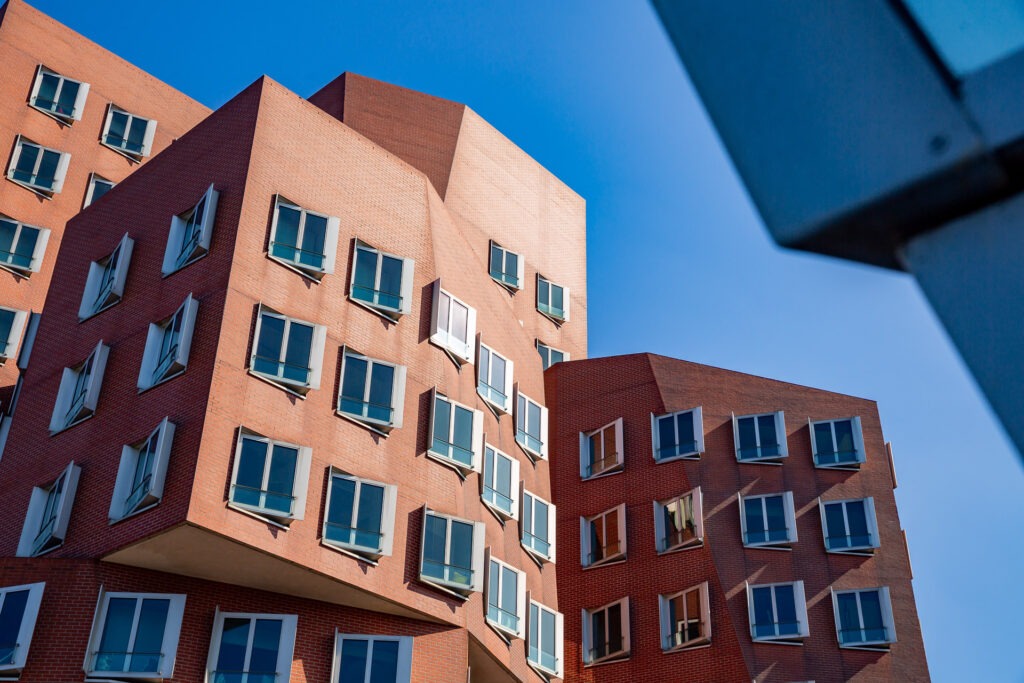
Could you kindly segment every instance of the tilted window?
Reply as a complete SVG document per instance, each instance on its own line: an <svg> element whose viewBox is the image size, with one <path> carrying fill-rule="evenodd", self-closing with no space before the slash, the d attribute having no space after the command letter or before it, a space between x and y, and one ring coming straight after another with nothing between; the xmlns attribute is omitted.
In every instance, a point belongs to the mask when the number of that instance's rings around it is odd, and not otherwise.
<svg viewBox="0 0 1024 683"><path fill-rule="evenodd" d="M0 676L18 675L24 667L29 653L39 608L46 583L37 583L0 588Z"/></svg>
<svg viewBox="0 0 1024 683"><path fill-rule="evenodd" d="M240 432L234 463L230 496L230 505L285 526L295 520L303 519L304 514L311 456L310 448L273 440L242 428Z"/></svg>
<svg viewBox="0 0 1024 683"><path fill-rule="evenodd" d="M784 417L783 410L773 413L744 416L733 416L734 441L738 460L742 462L777 462L788 455Z"/></svg>
<svg viewBox="0 0 1024 683"><path fill-rule="evenodd" d="M508 414L512 412L513 370L513 362L481 341L478 346L477 381L477 392L489 404L499 411Z"/></svg>
<svg viewBox="0 0 1024 683"><path fill-rule="evenodd" d="M698 407L691 410L680 411L665 415L652 415L652 424L653 454L656 462L664 462L679 459L698 459L704 451L702 408Z"/></svg>
<svg viewBox="0 0 1024 683"><path fill-rule="evenodd" d="M166 319L149 325L147 339L138 379L138 389L144 390L182 373L186 371L198 308L198 301L190 294L176 311Z"/></svg>
<svg viewBox="0 0 1024 683"><path fill-rule="evenodd" d="M436 585L463 597L468 597L469 593L483 591L485 525L481 522L472 522L436 512L424 507L422 549L420 576L422 581Z"/></svg>
<svg viewBox="0 0 1024 683"><path fill-rule="evenodd" d="M65 540L81 468L72 461L54 481L45 486L33 488L16 556L23 557L38 556L60 547Z"/></svg>
<svg viewBox="0 0 1024 683"><path fill-rule="evenodd" d="M888 650L890 645L896 642L896 636L889 592L887 587L866 589L833 591L832 595L838 639L841 648Z"/></svg>
<svg viewBox="0 0 1024 683"><path fill-rule="evenodd" d="M350 286L350 297L355 301L393 320L411 312L412 306L414 267L413 259L403 258L386 253L356 239L353 246L352 280Z"/></svg>
<svg viewBox="0 0 1024 683"><path fill-rule="evenodd" d="M147 119L110 104L107 113L101 140L102 144L132 159L137 161L150 155L158 121Z"/></svg>
<svg viewBox="0 0 1024 683"><path fill-rule="evenodd" d="M90 176L89 182L83 204L83 209L91 205L100 199L112 189L117 184L112 181L106 179L93 172Z"/></svg>
<svg viewBox="0 0 1024 683"><path fill-rule="evenodd" d="M331 681L342 683L411 683L411 663L414 638L407 636L394 636L343 634L336 631L334 653Z"/></svg>
<svg viewBox="0 0 1024 683"><path fill-rule="evenodd" d="M520 392L516 388L516 410L515 414L516 426L516 441L531 458L548 459L548 409Z"/></svg>
<svg viewBox="0 0 1024 683"><path fill-rule="evenodd" d="M324 544L345 550L362 557L374 560L392 553L397 487L356 477L331 468L329 478L322 536Z"/></svg>
<svg viewBox="0 0 1024 683"><path fill-rule="evenodd" d="M100 260L91 263L78 316L80 320L84 320L118 303L123 297L134 242L126 233L110 255Z"/></svg>
<svg viewBox="0 0 1024 683"><path fill-rule="evenodd" d="M430 441L430 445L426 454L454 467L461 472L472 471L479 471L483 444L483 414L479 411L460 404L433 390Z"/></svg>
<svg viewBox="0 0 1024 683"><path fill-rule="evenodd" d="M585 665L628 658L630 654L629 600L628 597L598 608L583 610L582 638L583 642L583 660Z"/></svg>
<svg viewBox="0 0 1024 683"><path fill-rule="evenodd" d="M30 277L32 273L40 270L50 234L48 229L28 225L4 216L0 214L0 267L23 277Z"/></svg>
<svg viewBox="0 0 1024 683"><path fill-rule="evenodd" d="M879 547L879 539L873 498L869 497L862 499L831 501L819 501L826 548L828 552L855 554L871 554L874 549Z"/></svg>
<svg viewBox="0 0 1024 683"><path fill-rule="evenodd" d="M270 257L319 282L325 274L334 273L340 219L307 210L276 194L268 253Z"/></svg>
<svg viewBox="0 0 1024 683"><path fill-rule="evenodd" d="M403 422L406 375L406 367L362 355L347 347L343 347L341 379L337 410L339 414L364 424L374 430L386 433L402 426Z"/></svg>
<svg viewBox="0 0 1024 683"><path fill-rule="evenodd" d="M49 429L52 435L85 420L94 414L97 407L106 362L110 348L100 341L89 356L76 366L64 369Z"/></svg>
<svg viewBox="0 0 1024 683"><path fill-rule="evenodd" d="M166 416L147 438L140 442L123 447L109 512L109 520L115 521L153 506L161 500L169 457L176 426Z"/></svg>
<svg viewBox="0 0 1024 683"><path fill-rule="evenodd" d="M173 673L186 596L181 594L101 593L97 614L94 620L86 662L86 675L117 679L129 679L170 678Z"/></svg>
<svg viewBox="0 0 1024 683"><path fill-rule="evenodd" d="M860 417L843 419L814 422L808 421L812 444L812 451L815 465L822 468L855 469L866 460Z"/></svg>
<svg viewBox="0 0 1024 683"><path fill-rule="evenodd" d="M29 312L4 307L0 307L0 367L7 359L15 358L29 317Z"/></svg>
<svg viewBox="0 0 1024 683"><path fill-rule="evenodd" d="M545 344L537 340L536 345L538 352L542 359L542 368L545 370L557 363L569 360L570 358L569 353L555 348Z"/></svg>
<svg viewBox="0 0 1024 683"><path fill-rule="evenodd" d="M182 213L172 217L162 268L163 275L168 275L198 260L209 252L214 227L219 194L212 183L195 205Z"/></svg>
<svg viewBox="0 0 1024 683"><path fill-rule="evenodd" d="M486 619L490 624L509 635L521 638L526 634L526 573L491 556L488 550L486 559L488 568L486 580L487 588Z"/></svg>
<svg viewBox="0 0 1024 683"><path fill-rule="evenodd" d="M290 679L297 623L297 615L226 613L218 609L215 616L211 646L207 664L207 682L212 683L283 683Z"/></svg>
<svg viewBox="0 0 1024 683"><path fill-rule="evenodd" d="M540 603L532 600L528 595L529 617L527 629L527 663L544 674L562 678L564 673L564 656L563 652L564 622L563 615Z"/></svg>
<svg viewBox="0 0 1024 683"><path fill-rule="evenodd" d="M581 518L581 563L584 568L624 559L627 551L626 536L626 509L624 503L618 506L594 516Z"/></svg>
<svg viewBox="0 0 1024 683"><path fill-rule="evenodd" d="M758 585L747 584L747 596L751 633L753 641L770 642L774 641L793 642L799 641L807 636L809 632L803 581L796 582Z"/></svg>
<svg viewBox="0 0 1024 683"><path fill-rule="evenodd" d="M16 139L14 150L7 172L8 179L44 197L49 198L62 191L71 155L58 150L44 147L20 135Z"/></svg>
<svg viewBox="0 0 1024 683"><path fill-rule="evenodd" d="M51 116L62 122L70 124L74 121L81 120L90 87L88 83L75 80L39 65L37 70L29 100L30 106Z"/></svg>
<svg viewBox="0 0 1024 683"><path fill-rule="evenodd" d="M319 388L326 337L326 327L312 323L288 317L260 304L255 331L250 369L256 375L272 382L291 392L304 396L308 391Z"/></svg>
<svg viewBox="0 0 1024 683"><path fill-rule="evenodd" d="M474 347L476 331L476 310L441 288L441 280L434 283L430 341L443 349L460 364L474 362Z"/></svg>
<svg viewBox="0 0 1024 683"><path fill-rule="evenodd" d="M654 514L656 538L656 546L659 553L703 545L702 497L700 486L687 493L667 500L654 502Z"/></svg>
<svg viewBox="0 0 1024 683"><path fill-rule="evenodd" d="M502 517L508 519L515 519L519 518L518 505L519 481L519 461L485 443L481 484L482 490L481 495L483 502Z"/></svg>
<svg viewBox="0 0 1024 683"><path fill-rule="evenodd" d="M558 323L569 321L569 289L548 280L538 274L537 279L537 310Z"/></svg>
<svg viewBox="0 0 1024 683"><path fill-rule="evenodd" d="M522 256L503 247L496 242L490 241L490 257L489 274L495 280L508 288L517 290L522 288L524 277L524 261Z"/></svg>
<svg viewBox="0 0 1024 683"><path fill-rule="evenodd" d="M554 562L556 553L556 505L542 499L523 488L521 492L522 502L521 527L521 542L524 548L539 560Z"/></svg>
<svg viewBox="0 0 1024 683"><path fill-rule="evenodd" d="M624 466L623 425L623 420L620 418L594 431L580 433L580 474L583 479L598 477L622 470Z"/></svg>
<svg viewBox="0 0 1024 683"><path fill-rule="evenodd" d="M798 540L793 495L791 491L785 493L751 496L738 496L740 508L741 528L744 545L748 547L789 547Z"/></svg>
<svg viewBox="0 0 1024 683"><path fill-rule="evenodd" d="M681 650L707 644L711 639L711 625L708 582L705 582L694 587L678 593L659 596L659 610L661 626L662 646L663 651Z"/></svg>

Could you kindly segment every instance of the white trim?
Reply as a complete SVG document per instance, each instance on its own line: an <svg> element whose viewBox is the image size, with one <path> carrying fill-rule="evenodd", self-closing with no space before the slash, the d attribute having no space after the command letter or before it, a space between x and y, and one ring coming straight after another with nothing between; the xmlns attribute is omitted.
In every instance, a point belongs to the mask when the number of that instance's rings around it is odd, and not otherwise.
<svg viewBox="0 0 1024 683"><path fill-rule="evenodd" d="M147 338L136 387L142 392L186 372L191 344L198 308L198 303L191 293L172 315L156 323L151 323L148 328ZM166 350L168 355L161 359L165 338L175 325L179 326L177 340L172 338L170 347Z"/></svg>
<svg viewBox="0 0 1024 683"><path fill-rule="evenodd" d="M166 416L159 424L145 439L123 447L108 515L109 521L113 523L154 506L162 499L163 490L169 458L176 426ZM149 485L140 492L133 490L133 483L142 453L152 443L151 462L148 468ZM134 502L130 499L135 496L140 496Z"/></svg>
<svg viewBox="0 0 1024 683"><path fill-rule="evenodd" d="M134 242L126 232L112 252L100 260L91 262L78 314L79 321L83 321L119 303L123 297L134 244ZM109 262L117 256L112 272L107 273Z"/></svg>
<svg viewBox="0 0 1024 683"><path fill-rule="evenodd" d="M10 662L6 664L0 664L0 675L20 674L30 653L31 643L45 586L45 581L36 583L12 586L6 586L0 589L0 610L6 600L8 595L15 592L28 591L28 594L17 635L17 647Z"/></svg>
<svg viewBox="0 0 1024 683"><path fill-rule="evenodd" d="M55 479L44 486L33 488L16 554L19 557L39 556L61 547L65 541L80 474L82 469L72 461ZM49 513L50 519L44 519L50 494L59 483L61 487L59 495ZM52 526L48 534L43 538L43 527L52 520ZM42 536L42 543L38 542Z"/></svg>
<svg viewBox="0 0 1024 683"><path fill-rule="evenodd" d="M162 275L166 277L194 263L209 252L220 193L211 184L200 199L188 209L172 217L162 267ZM200 205L203 209L201 221L194 225L195 237L191 237L185 244L186 231Z"/></svg>

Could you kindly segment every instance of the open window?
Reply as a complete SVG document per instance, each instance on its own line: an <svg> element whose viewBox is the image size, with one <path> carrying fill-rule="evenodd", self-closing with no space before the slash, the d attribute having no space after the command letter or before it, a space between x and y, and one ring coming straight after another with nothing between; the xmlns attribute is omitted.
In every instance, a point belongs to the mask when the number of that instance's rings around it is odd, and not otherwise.
<svg viewBox="0 0 1024 683"><path fill-rule="evenodd" d="M737 460L741 462L764 462L778 464L780 460L788 456L785 424L783 411L756 415L738 416L733 415L732 419Z"/></svg>
<svg viewBox="0 0 1024 683"><path fill-rule="evenodd" d="M187 367L191 344L198 308L198 302L190 293L171 317L149 325L147 339L137 384L140 392L183 373Z"/></svg>
<svg viewBox="0 0 1024 683"><path fill-rule="evenodd" d="M207 664L206 681L213 683L279 683L290 680L297 623L297 615L236 613L221 612L218 607L215 616L210 651Z"/></svg>
<svg viewBox="0 0 1024 683"><path fill-rule="evenodd" d="M522 508L521 521L521 543L528 552L540 561L555 562L556 550L556 506L525 489L525 485L520 483L521 489Z"/></svg>
<svg viewBox="0 0 1024 683"><path fill-rule="evenodd" d="M513 361L504 356L480 341L478 345L477 380L477 392L485 401L497 411L507 414L512 413L513 383Z"/></svg>
<svg viewBox="0 0 1024 683"><path fill-rule="evenodd" d="M16 358L29 316L29 312L4 307L0 307L0 367L9 359Z"/></svg>
<svg viewBox="0 0 1024 683"><path fill-rule="evenodd" d="M582 620L583 660L585 665L627 659L630 655L629 598L627 597L600 607L582 610Z"/></svg>
<svg viewBox="0 0 1024 683"><path fill-rule="evenodd" d="M459 364L474 363L474 346L476 334L476 310L469 306L441 287L441 279L434 282L430 342L445 350Z"/></svg>
<svg viewBox="0 0 1024 683"><path fill-rule="evenodd" d="M654 515L657 552L662 553L703 545L704 533L702 515L702 500L701 489L698 487L682 495L666 500L654 502Z"/></svg>
<svg viewBox="0 0 1024 683"><path fill-rule="evenodd" d="M123 447L108 518L113 522L154 506L161 500L175 428L175 424L165 417L149 436L143 440Z"/></svg>
<svg viewBox="0 0 1024 683"><path fill-rule="evenodd" d="M593 431L580 433L580 475L582 479L595 478L621 471L624 467L623 418L618 419Z"/></svg>
<svg viewBox="0 0 1024 683"><path fill-rule="evenodd" d="M533 459L548 459L548 409L519 391L516 386L516 409L515 413L516 429L516 441L525 452Z"/></svg>
<svg viewBox="0 0 1024 683"><path fill-rule="evenodd" d="M831 591L839 644L841 648L889 651L891 645L896 642L896 635L889 591L887 587L865 589Z"/></svg>
<svg viewBox="0 0 1024 683"><path fill-rule="evenodd" d="M484 583L484 552L485 526L483 522L472 522L434 511L424 506L420 579L459 597L466 598L473 592L482 592Z"/></svg>
<svg viewBox="0 0 1024 683"><path fill-rule="evenodd" d="M186 596L182 594L162 594L107 592L101 590L84 667L87 676L122 681L169 679L173 674Z"/></svg>
<svg viewBox="0 0 1024 683"><path fill-rule="evenodd" d="M338 414L385 435L393 429L400 428L403 423L405 389L406 383L406 367L360 354L347 347L342 347L342 361L341 380L337 408Z"/></svg>
<svg viewBox="0 0 1024 683"><path fill-rule="evenodd" d="M585 568L623 560L626 558L627 550L626 521L626 508L624 503L599 514L581 518L581 565Z"/></svg>
<svg viewBox="0 0 1024 683"><path fill-rule="evenodd" d="M145 157L150 156L157 125L157 121L145 118L122 109L113 104L109 104L101 139L101 144L135 161L140 161Z"/></svg>
<svg viewBox="0 0 1024 683"><path fill-rule="evenodd" d="M0 679L17 678L24 668L31 648L31 643L45 586L44 582L0 588Z"/></svg>
<svg viewBox="0 0 1024 683"><path fill-rule="evenodd" d="M483 452L483 416L482 412L456 402L434 389L431 402L432 409L430 426L429 445L427 455L451 467L464 474L470 471L479 471L481 456Z"/></svg>
<svg viewBox="0 0 1024 683"><path fill-rule="evenodd" d="M489 624L507 636L523 638L526 631L526 573L492 556L488 548L485 559L487 567L486 586L486 619Z"/></svg>
<svg viewBox="0 0 1024 683"><path fill-rule="evenodd" d="M84 320L118 303L123 297L134 242L126 233L113 251L107 257L91 263L78 316L80 320Z"/></svg>
<svg viewBox="0 0 1024 683"><path fill-rule="evenodd" d="M795 509L792 491L783 493L751 496L738 495L743 542L746 547L758 547L787 549L797 542L797 529L795 519Z"/></svg>
<svg viewBox="0 0 1024 683"><path fill-rule="evenodd" d="M410 313L412 309L414 265L414 260L385 253L357 239L353 244L352 278L350 285L350 299L392 320L397 320L403 315Z"/></svg>
<svg viewBox="0 0 1024 683"><path fill-rule="evenodd" d="M172 217L162 268L162 274L166 276L196 261L206 255L210 250L219 194L212 183L196 204L184 212Z"/></svg>
<svg viewBox="0 0 1024 683"><path fill-rule="evenodd" d="M79 364L64 369L49 429L52 434L62 431L93 416L97 407L105 366L110 348L100 341L89 356Z"/></svg>
<svg viewBox="0 0 1024 683"><path fill-rule="evenodd" d="M75 495L80 475L80 468L72 461L55 480L44 486L33 488L16 556L23 557L38 556L59 548L65 541Z"/></svg>
<svg viewBox="0 0 1024 683"><path fill-rule="evenodd" d="M303 520L305 508L311 457L310 448L271 439L243 428L239 432L239 437L234 461L229 501L230 506L279 525L286 526L295 520Z"/></svg>
<svg viewBox="0 0 1024 683"><path fill-rule="evenodd" d="M666 462L678 459L699 459L704 450L704 442L702 408L698 407L693 409L676 412L664 415L651 415L652 429L653 457L656 462Z"/></svg>
<svg viewBox="0 0 1024 683"><path fill-rule="evenodd" d="M305 396L310 390L319 389L326 338L326 327L286 316L262 304L258 312L252 347L250 370L253 374L269 381L294 394Z"/></svg>
<svg viewBox="0 0 1024 683"><path fill-rule="evenodd" d="M91 172L85 197L83 203L83 209L91 205L100 199L112 189L117 184L103 177Z"/></svg>
<svg viewBox="0 0 1024 683"><path fill-rule="evenodd" d="M752 639L756 642L780 642L787 643L800 642L809 635L809 630L803 580L794 582L756 585L747 584L746 588L751 632Z"/></svg>
<svg viewBox="0 0 1024 683"><path fill-rule="evenodd" d="M518 460L485 443L481 484L481 497L484 503L502 519L519 519L518 509L520 466Z"/></svg>
<svg viewBox="0 0 1024 683"><path fill-rule="evenodd" d="M561 678L564 676L564 620L562 614L526 596L529 606L529 618L527 628L527 662L546 679L550 676Z"/></svg>
<svg viewBox="0 0 1024 683"><path fill-rule="evenodd" d="M67 77L40 64L37 69L29 101L30 106L65 124L71 124L75 121L81 120L90 88L90 84Z"/></svg>
<svg viewBox="0 0 1024 683"><path fill-rule="evenodd" d="M329 471L328 487L321 541L327 546L342 550L361 559L377 560L392 553L397 492L396 486L373 481L354 476L332 467Z"/></svg>
<svg viewBox="0 0 1024 683"><path fill-rule="evenodd" d="M819 500L826 551L833 553L864 555L871 555L880 545L873 498L868 497L861 499L830 501Z"/></svg>
<svg viewBox="0 0 1024 683"><path fill-rule="evenodd" d="M334 273L340 222L338 218L307 210L279 195L275 195L268 251L270 258L319 282L325 274Z"/></svg>
<svg viewBox="0 0 1024 683"><path fill-rule="evenodd" d="M47 199L62 191L71 156L69 153L45 147L18 134L16 139L14 149L7 172L8 179L26 188Z"/></svg>
<svg viewBox="0 0 1024 683"><path fill-rule="evenodd" d="M865 461L865 450L860 417L813 422L808 419L812 450L815 466L820 468L841 469L859 469L860 464Z"/></svg>

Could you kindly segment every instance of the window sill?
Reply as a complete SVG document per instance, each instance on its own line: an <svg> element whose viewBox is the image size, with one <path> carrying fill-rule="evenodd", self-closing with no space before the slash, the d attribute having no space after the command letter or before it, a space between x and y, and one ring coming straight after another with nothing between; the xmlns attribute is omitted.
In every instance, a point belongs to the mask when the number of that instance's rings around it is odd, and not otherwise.
<svg viewBox="0 0 1024 683"><path fill-rule="evenodd" d="M28 102L26 104L32 109L41 113L65 126L72 126L75 120L73 116L63 116L52 111Z"/></svg>
<svg viewBox="0 0 1024 683"><path fill-rule="evenodd" d="M209 251L205 250L200 254L195 256L180 265L176 266L171 271L161 272L161 277L166 278L185 269L189 266L201 260L209 255Z"/></svg>
<svg viewBox="0 0 1024 683"><path fill-rule="evenodd" d="M100 144L101 146L106 148L135 163L141 163L144 158L146 158L146 155L142 153L133 153L122 148L116 147L103 141L101 137Z"/></svg>
<svg viewBox="0 0 1024 683"><path fill-rule="evenodd" d="M737 463L742 464L766 465L775 466L781 466L785 463L781 461L789 456L783 456L773 457L775 456L769 458L753 459L741 459L737 458Z"/></svg>
<svg viewBox="0 0 1024 683"><path fill-rule="evenodd" d="M384 425L377 426L376 424L365 421L357 417L335 409L335 414L339 417L346 420L385 438L389 437L391 429L386 430Z"/></svg>
<svg viewBox="0 0 1024 683"><path fill-rule="evenodd" d="M587 669L612 664L629 661L631 653L627 651L626 652L614 654L588 663L586 661L583 665L583 669Z"/></svg>
<svg viewBox="0 0 1024 683"><path fill-rule="evenodd" d="M517 515L513 512L507 512L489 502L481 496L481 501L485 506L497 519L503 526L510 520L517 520ZM517 505L513 504L513 508L516 509Z"/></svg>
<svg viewBox="0 0 1024 683"><path fill-rule="evenodd" d="M324 276L328 274L327 272L311 268L307 270L296 264L267 253L266 255L268 259L308 279L319 285Z"/></svg>
<svg viewBox="0 0 1024 683"><path fill-rule="evenodd" d="M112 526L143 513L158 506L161 501L158 498L158 500L150 504L135 510L115 519L108 518L108 525Z"/></svg>
<svg viewBox="0 0 1024 683"><path fill-rule="evenodd" d="M757 550L784 551L790 552L794 551L792 545L771 544L757 545L744 544L744 549ZM796 541L787 541L783 542L792 544Z"/></svg>
<svg viewBox="0 0 1024 683"><path fill-rule="evenodd" d="M31 192L44 199L52 200L54 195L58 193L51 189L43 188L26 183L7 176L7 179L11 182Z"/></svg>
<svg viewBox="0 0 1024 683"><path fill-rule="evenodd" d="M291 395L304 400L307 398L307 393L314 388L306 386L306 393L302 393L294 386L274 379L248 368L247 373L251 376L270 385L282 390Z"/></svg>
<svg viewBox="0 0 1024 683"><path fill-rule="evenodd" d="M848 463L832 465L830 464L819 464L815 462L814 469L823 470L834 470L848 472L857 472L861 470L861 466L865 461L859 461L855 463Z"/></svg>
<svg viewBox="0 0 1024 683"><path fill-rule="evenodd" d="M528 666L532 669L545 681L550 681L551 678L564 678L561 673L547 669L527 659Z"/></svg>
<svg viewBox="0 0 1024 683"><path fill-rule="evenodd" d="M178 371L168 375L144 387L138 387L138 394L142 394L152 389L178 377L184 374L188 366L182 368Z"/></svg>
<svg viewBox="0 0 1024 683"><path fill-rule="evenodd" d="M554 558L543 554L526 545L521 540L520 545L526 551L528 555L541 569L545 563L549 563L554 564L555 562Z"/></svg>
<svg viewBox="0 0 1024 683"><path fill-rule="evenodd" d="M804 646L803 638L807 636L797 636L790 640L782 639L752 638L752 642L755 644L794 646L800 647Z"/></svg>
<svg viewBox="0 0 1024 683"><path fill-rule="evenodd" d="M442 350L460 369L464 365L473 365L473 354L467 349L466 355L461 355L458 350L453 348L436 337L438 335L433 335L429 338L429 342Z"/></svg>
<svg viewBox="0 0 1024 683"><path fill-rule="evenodd" d="M497 284L512 295L514 295L523 288L518 284L513 285L502 280L489 273L489 277Z"/></svg>
<svg viewBox="0 0 1024 683"><path fill-rule="evenodd" d="M276 528L288 531L290 526L282 521L279 521L266 514L259 511L247 508L229 501L225 506L229 508L252 518L271 525ZM294 522L294 519L289 520Z"/></svg>
<svg viewBox="0 0 1024 683"><path fill-rule="evenodd" d="M425 453L426 457L431 459L453 470L457 473L461 480L465 481L469 473L476 471L473 467L464 465L444 456L439 455L433 452L428 449Z"/></svg>
<svg viewBox="0 0 1024 683"><path fill-rule="evenodd" d="M658 556L669 555L681 552L703 548L705 544L702 538L692 543L673 547L657 551Z"/></svg>
<svg viewBox="0 0 1024 683"><path fill-rule="evenodd" d="M508 630L485 617L486 624L510 647L512 639L522 638L523 636L516 632Z"/></svg>
<svg viewBox="0 0 1024 683"><path fill-rule="evenodd" d="M479 391L479 388L476 393L484 402L496 417L500 418L501 415L511 415L511 401L508 401L509 405L507 407L497 403L492 400Z"/></svg>
<svg viewBox="0 0 1024 683"><path fill-rule="evenodd" d="M19 269L15 267L5 264L0 264L0 269L7 271L19 278L26 279L30 279L32 273L37 271Z"/></svg>
<svg viewBox="0 0 1024 683"><path fill-rule="evenodd" d="M593 475L586 477L581 477L581 481L590 481L600 479L622 473L624 472L624 466L620 465L617 468L609 471L605 471L598 474Z"/></svg>
<svg viewBox="0 0 1024 683"><path fill-rule="evenodd" d="M889 652L893 643L887 642L879 642L877 643L862 643L854 645L852 644L840 644L838 648L846 650L853 650L877 652Z"/></svg>
<svg viewBox="0 0 1024 683"><path fill-rule="evenodd" d="M700 461L702 453L700 452L689 453L658 459L660 458L654 458L655 464L660 464L683 460L684 461Z"/></svg>
<svg viewBox="0 0 1024 683"><path fill-rule="evenodd" d="M583 571L600 568L624 564L627 561L628 557L625 554L605 560L603 560L597 563L593 563L582 567Z"/></svg>
<svg viewBox="0 0 1024 683"><path fill-rule="evenodd" d="M51 437L62 433L73 427L82 423L90 419L95 416L94 412L87 415L87 416L75 421L68 424L55 431L50 430L49 434Z"/></svg>
<svg viewBox="0 0 1024 683"><path fill-rule="evenodd" d="M352 558L375 567L378 566L379 562L381 556L374 559L370 556L364 555L355 550L340 546L332 543L321 537L320 541L320 545L328 549Z"/></svg>
<svg viewBox="0 0 1024 683"><path fill-rule="evenodd" d="M684 644L668 649L662 649L662 654L672 654L680 652L710 648L712 644L709 639L702 639L692 644Z"/></svg>
<svg viewBox="0 0 1024 683"><path fill-rule="evenodd" d="M119 297L119 298L112 302L104 306L93 311L84 317L80 316L78 318L78 322L81 323L91 319L95 317L101 313L115 306L123 300Z"/></svg>
<svg viewBox="0 0 1024 683"><path fill-rule="evenodd" d="M376 307L368 303L353 297L349 294L347 297L352 303L374 314L388 322L396 325L404 314L396 310Z"/></svg>
<svg viewBox="0 0 1024 683"><path fill-rule="evenodd" d="M861 557L870 557L874 556L876 550L878 550L880 546L871 546L871 547L840 549L832 549L826 548L827 554L834 555L841 555Z"/></svg>
<svg viewBox="0 0 1024 683"><path fill-rule="evenodd" d="M436 589L454 597L464 602L469 600L473 592L471 588L467 588L468 593L466 594L461 593L458 589L431 580L420 575L420 582L432 588Z"/></svg>

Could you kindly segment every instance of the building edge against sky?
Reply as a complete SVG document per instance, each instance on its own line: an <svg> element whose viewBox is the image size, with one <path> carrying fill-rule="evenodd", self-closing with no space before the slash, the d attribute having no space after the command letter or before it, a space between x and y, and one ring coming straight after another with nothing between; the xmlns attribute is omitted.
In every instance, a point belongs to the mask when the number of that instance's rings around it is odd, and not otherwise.
<svg viewBox="0 0 1024 683"><path fill-rule="evenodd" d="M912 680L927 680L903 547L891 542L899 530L873 405L808 389L779 402L776 383L727 372L743 398L687 392L648 409L646 435L633 413L598 424L550 406L569 377L605 363L629 365L635 357L548 364L587 356L584 201L465 106L346 73L306 101L263 77L192 129L186 122L164 151L70 223L62 249L47 256L63 286L49 288L41 321L24 326L34 341L0 467L0 488L10 491L0 548L0 675L35 681L105 679L242 681L269 680L363 680L362 675L426 681L502 680L616 680L624 666L641 666L663 635L650 610L713 602L714 648L731 646L733 671L767 682L797 671L827 681L892 669ZM713 592L630 596L625 609L589 604L573 614L588 583L561 579L620 571L619 556L592 561L580 550L601 510L579 511L577 498L596 486L607 489L646 467L703 471L730 472L735 484L707 494L758 501L763 514L757 551L735 546L742 530L673 493L683 560L703 554L703 580L727 585L727 615ZM118 60L108 53L61 65L41 41L17 43L21 23L64 32L62 43L83 50L92 44L15 0L4 7L0 49L15 44L27 68L8 72L0 117L15 111L10 136L35 115L82 135L66 177L90 177L88 144L131 162L171 115L138 102L139 133L92 89L83 106L105 108L105 116L57 121L62 83L95 83ZM832 537L826 504L834 486L851 497L837 508L849 537L862 513L866 533L852 555L828 556L829 575L811 570L814 514ZM690 411L693 446L672 463L641 459L660 424L652 413ZM789 457L742 463L720 421L730 407L739 444L769 424L743 415L769 416ZM581 639L613 614L624 619L637 655L582 652ZM808 604L796 632L763 633L766 623L746 607L768 596L779 623L798 582ZM826 423L848 470L814 468L800 419ZM666 527L625 512L622 540L642 556ZM771 553L778 520L794 520L791 551ZM678 639L685 629L668 629L681 671L699 643ZM740 596L732 585L741 553L752 585ZM682 363L679 377L714 377L723 371ZM589 378L594 396L611 395L613 374ZM77 209L33 218L58 230ZM19 148L15 142L5 191L40 193L9 177ZM34 101L44 82L57 85L47 108ZM828 630L829 604L843 605L844 621ZM876 525L852 501L875 498ZM778 487L751 492L749 478L774 478ZM805 649L765 643L808 639ZM749 546L754 516L740 522ZM700 404L709 406L705 422L692 422ZM5 217L20 208L0 195ZM45 203L71 197L66 184ZM699 525L702 550L689 547ZM601 401L587 418L613 408Z"/></svg>

